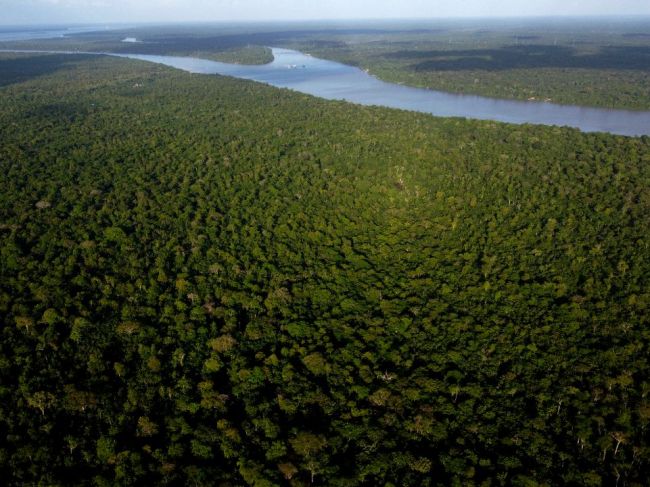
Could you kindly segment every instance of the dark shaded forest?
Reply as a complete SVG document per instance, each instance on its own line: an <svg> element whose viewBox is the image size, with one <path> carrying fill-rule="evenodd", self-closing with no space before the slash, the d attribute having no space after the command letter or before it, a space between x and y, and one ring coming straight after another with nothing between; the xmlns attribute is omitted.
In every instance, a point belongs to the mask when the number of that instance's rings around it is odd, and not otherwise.
<svg viewBox="0 0 650 487"><path fill-rule="evenodd" d="M405 50L397 51L386 55L387 58L402 59L413 63L410 67L417 71L440 70L444 71L473 70L481 69L490 71L497 70L520 69L555 68L612 69L635 69L650 72L650 47L614 46L607 46L594 53L581 55L567 46L537 45L511 45L496 49L454 50L425 51L415 50L411 51Z"/></svg>
<svg viewBox="0 0 650 487"><path fill-rule="evenodd" d="M0 373L0 474L7 485L332 485L496 485L647 485L650 456L650 313L650 139L581 133L576 130L449 119L326 101L241 80L192 75L150 64L114 58L1 54L0 59Z"/></svg>

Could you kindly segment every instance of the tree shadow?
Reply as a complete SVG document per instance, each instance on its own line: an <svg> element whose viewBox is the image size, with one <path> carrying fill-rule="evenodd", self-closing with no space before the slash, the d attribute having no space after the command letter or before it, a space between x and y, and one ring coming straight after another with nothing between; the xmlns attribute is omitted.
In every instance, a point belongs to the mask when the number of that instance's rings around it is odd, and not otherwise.
<svg viewBox="0 0 650 487"><path fill-rule="evenodd" d="M600 48L598 52L591 54L579 54L572 47L564 46L542 45L526 45L524 46L507 46L497 49L441 50L420 51L403 50L385 55L386 58L413 61L410 67L416 71L449 71L478 70L497 71L511 69L559 68L607 69L630 69L650 71L650 47L640 46L605 46Z"/></svg>
<svg viewBox="0 0 650 487"><path fill-rule="evenodd" d="M5 58L0 58L0 87L6 86L23 82L59 71L73 69L75 64L82 60L88 59L95 56L85 55L76 55L72 56L67 54L34 54L27 55L18 55L17 57Z"/></svg>

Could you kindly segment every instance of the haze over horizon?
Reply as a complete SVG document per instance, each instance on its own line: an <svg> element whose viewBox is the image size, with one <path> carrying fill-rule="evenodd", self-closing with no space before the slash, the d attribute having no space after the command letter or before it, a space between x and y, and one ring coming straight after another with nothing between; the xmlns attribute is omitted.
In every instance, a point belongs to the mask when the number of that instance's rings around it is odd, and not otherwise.
<svg viewBox="0 0 650 487"><path fill-rule="evenodd" d="M71 23L167 22L212 21L248 21L315 20L443 18L555 16L597 16L650 15L650 3L646 0L621 0L615 3L605 0L580 1L576 0L543 0L530 4L509 0L469 0L462 2L451 0L443 0L434 4L426 0L405 0L399 3L389 0L330 0L316 4L302 0L129 0L0 0L0 8L3 13L0 25Z"/></svg>

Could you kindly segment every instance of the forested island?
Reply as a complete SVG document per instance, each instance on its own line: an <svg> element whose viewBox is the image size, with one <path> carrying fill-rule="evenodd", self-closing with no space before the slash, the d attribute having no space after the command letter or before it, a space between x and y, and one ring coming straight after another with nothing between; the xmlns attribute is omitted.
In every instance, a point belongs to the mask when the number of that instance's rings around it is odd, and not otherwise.
<svg viewBox="0 0 650 487"><path fill-rule="evenodd" d="M572 129L463 120L324 100L247 81L191 74L144 62L100 56L1 53L0 66L0 475L6 485L431 486L647 486L650 467L650 138L581 133ZM263 34L254 32L220 50L233 61L264 62ZM206 41L196 41L175 52L212 52ZM47 46L87 41L49 40Z"/></svg>

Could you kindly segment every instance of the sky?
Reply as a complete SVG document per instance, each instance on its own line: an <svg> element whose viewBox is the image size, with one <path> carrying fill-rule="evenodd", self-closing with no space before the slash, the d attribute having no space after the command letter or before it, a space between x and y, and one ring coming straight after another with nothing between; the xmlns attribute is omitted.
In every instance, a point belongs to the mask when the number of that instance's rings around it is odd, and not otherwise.
<svg viewBox="0 0 650 487"><path fill-rule="evenodd" d="M407 0L0 0L0 24L104 23L115 22L226 21L360 19L398 18L498 17L523 16L628 15L650 15L650 0Z"/></svg>

